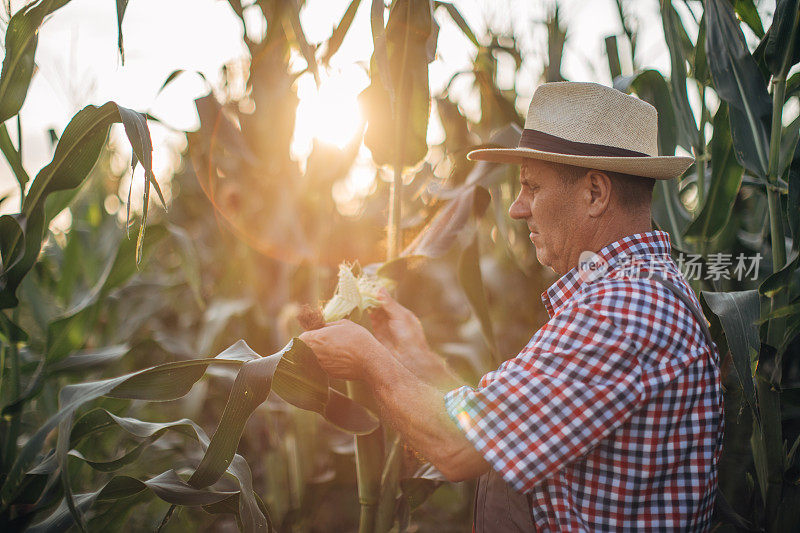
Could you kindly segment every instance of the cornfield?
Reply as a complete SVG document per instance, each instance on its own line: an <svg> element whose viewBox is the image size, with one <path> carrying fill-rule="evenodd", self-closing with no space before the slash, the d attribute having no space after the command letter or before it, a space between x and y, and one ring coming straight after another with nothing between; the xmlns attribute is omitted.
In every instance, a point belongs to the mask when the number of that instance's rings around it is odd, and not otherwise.
<svg viewBox="0 0 800 533"><path fill-rule="evenodd" d="M0 529L4 531L231 530L243 531L469 531L472 511L473 482L449 483L380 420L372 397L360 383L330 379L299 338L305 305L327 304L325 320L346 316L365 325L378 287L387 287L421 318L431 345L470 383L515 355L547 317L538 295L553 281L527 242L527 227L515 225L506 216L518 191L517 169L466 159L465 154L476 147L516 147L523 122L516 81L525 71L518 35L490 28L477 33L460 11L460 3L429 0L345 1L324 42L309 41L300 14L309 15L304 0L227 0L241 26L244 57L238 68L223 68L218 85L203 75L175 68L163 88L186 76L202 77L209 91L194 101L200 127L181 133L187 141L175 174L155 179L151 132L158 117L111 102L83 107L54 138L48 165L35 170L23 159L21 110L37 73L38 29L71 0L34 0L12 11L10 5L0 74L0 148L16 184L13 199L0 199ZM651 103L658 111L661 155L689 153L697 160L681 179L659 182L653 196L653 225L670 233L676 262L689 258L698 270L692 281L721 352L725 396L725 438L715 507L715 531L800 531L800 0L778 0L773 8L753 0L658 0L665 49L669 53L669 73L640 62L632 0L618 0L608 8L621 30L597 45L604 47L612 86ZM367 10L374 51L368 65L361 65L369 84L358 97L363 119L342 147L316 138L303 162L293 156L291 143L297 129L298 79L309 75L318 84L347 37ZM442 91L431 91L429 66L436 58L440 25L456 29L470 45L471 69L457 73ZM540 78L534 83L563 80L562 59L569 33L556 1L547 3L549 17L532 22L548 34ZM130 146L137 184L125 192L112 163L120 147L108 141L112 127L122 131ZM357 204L345 210L334 194L369 153L370 188L349 199ZM743 277L717 270L721 260L761 258ZM453 87L464 79L479 104L479 114L466 113ZM129 1L116 0L119 58L124 58L123 22ZM442 125L442 143L432 143L429 136L431 121ZM141 210L131 191L142 189ZM67 227L53 221L69 212Z"/></svg>

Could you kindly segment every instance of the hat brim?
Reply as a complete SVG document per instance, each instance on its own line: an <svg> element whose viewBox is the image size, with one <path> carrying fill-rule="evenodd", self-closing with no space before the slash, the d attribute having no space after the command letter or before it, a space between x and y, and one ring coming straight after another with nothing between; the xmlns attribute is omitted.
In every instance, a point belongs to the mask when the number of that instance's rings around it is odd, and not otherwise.
<svg viewBox="0 0 800 533"><path fill-rule="evenodd" d="M654 156L632 157L585 156L562 154L543 151L527 148L515 148L513 149L480 149L469 152L466 157L470 160L503 163L521 164L526 159L534 159L600 170L610 171L662 180L672 179L681 176L694 163L694 158L685 156Z"/></svg>

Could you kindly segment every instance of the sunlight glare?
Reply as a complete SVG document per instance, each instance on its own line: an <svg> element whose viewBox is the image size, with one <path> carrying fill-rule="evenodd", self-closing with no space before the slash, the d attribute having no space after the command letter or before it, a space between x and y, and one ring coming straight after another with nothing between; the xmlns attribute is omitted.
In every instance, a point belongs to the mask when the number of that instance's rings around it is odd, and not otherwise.
<svg viewBox="0 0 800 533"><path fill-rule="evenodd" d="M296 155L305 156L310 153L313 139L342 148L356 136L361 125L362 118L357 99L359 94L369 83L366 73L355 64L334 72L320 71L321 82L319 88L316 87L313 76L307 73L299 77L297 83L297 93L299 100L296 118L296 128L292 145L292 152Z"/></svg>

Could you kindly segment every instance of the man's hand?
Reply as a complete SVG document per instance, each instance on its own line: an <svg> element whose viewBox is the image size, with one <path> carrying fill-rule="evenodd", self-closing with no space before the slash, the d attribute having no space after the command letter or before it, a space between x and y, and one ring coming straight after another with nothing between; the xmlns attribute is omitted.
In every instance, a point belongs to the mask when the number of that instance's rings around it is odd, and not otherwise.
<svg viewBox="0 0 800 533"><path fill-rule="evenodd" d="M364 328L348 320L339 320L316 330L305 332L298 337L313 350L322 367L331 377L350 380L357 379L366 381L371 387L384 419L397 430L410 445L435 465L450 480L463 480L479 475L490 467L475 449L445 411L443 392L412 373L393 353ZM408 322L419 324L410 312L395 302L392 311L405 310L392 315L398 320L398 331L415 327ZM420 326L416 333L427 348ZM440 372L446 372L445 364L441 364ZM432 354L433 360L442 361ZM393 331L388 325L386 331Z"/></svg>
<svg viewBox="0 0 800 533"><path fill-rule="evenodd" d="M379 355L386 350L377 339L364 328L348 320L344 319L330 323L320 329L304 332L298 338L309 346L315 354L322 367L331 377L349 380L358 380L365 379L370 359Z"/></svg>
<svg viewBox="0 0 800 533"><path fill-rule="evenodd" d="M407 352L421 357L429 355L431 351L425 337L421 323L414 313L394 300L384 288L379 293L380 307L370 308L370 316L376 338L390 350L398 353Z"/></svg>
<svg viewBox="0 0 800 533"><path fill-rule="evenodd" d="M402 364L418 377L432 384L446 388L454 388L463 384L462 380L453 375L448 369L441 358L433 352L427 342L421 323L414 313L401 305L384 289L379 294L381 308L373 308L369 311L375 336L395 357Z"/></svg>

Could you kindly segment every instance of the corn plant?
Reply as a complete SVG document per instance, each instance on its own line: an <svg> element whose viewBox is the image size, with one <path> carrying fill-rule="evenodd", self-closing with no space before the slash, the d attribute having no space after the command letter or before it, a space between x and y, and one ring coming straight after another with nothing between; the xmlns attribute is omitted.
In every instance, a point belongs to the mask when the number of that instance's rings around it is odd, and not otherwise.
<svg viewBox="0 0 800 533"><path fill-rule="evenodd" d="M308 42L299 19L304 2L228 0L244 29L247 60L223 70L222 83L196 102L201 128L189 133L183 168L174 178L171 210L146 218L152 175L146 116L110 104L81 111L62 134L52 162L31 181L5 127L0 127L0 147L19 181L23 199L19 215L1 217L3 371L2 524L14 529L62 530L70 525L91 530L115 527L195 529L235 522L243 530L359 529L365 531L405 530L414 519L426 524L467 523L470 512L470 484L448 486L434 469L409 452L391 430L377 424L371 399L358 385L329 381L307 349L295 340L297 303L317 303L333 295L338 264L358 261L367 279L392 278L399 299L419 312L434 345L470 383L516 352L546 317L537 297L552 279L535 260L522 229L508 223L506 209L519 184L509 167L467 161L463 155L474 146L516 146L522 119L515 105L515 88L497 86L497 55L507 54L518 70L524 61L511 35L476 35L452 3L409 0L369 3L374 49L369 67L370 85L361 96L367 127L341 150L316 140L304 166L289 155L298 101L294 81L306 72L319 81L349 32L362 1L351 0L325 43ZM765 110L728 101L712 64L724 65L726 56L689 38L677 10L664 1L662 12L673 68L669 79L650 69L615 83L654 103L659 110L662 153L673 153L677 145L698 155L698 164L682 182L657 190L655 216L683 252L733 250L737 229L753 234L753 220L770 212L765 183L771 179L792 238L796 233L796 188L787 167L796 125L780 131L781 166L760 174L743 163L742 125L753 125L746 109ZM723 493L738 513L721 517L747 525L766 523L766 502L775 500L773 455L749 444L749 423L774 447L774 426L763 406L772 396L752 385L754 401L735 419L736 408L728 409L729 439L721 475ZM136 242L99 207L117 182L104 166L106 133L111 122L122 122L147 181ZM766 353L749 316L732 312L752 303L755 286L700 285L709 307L721 316L714 330L733 355L726 402L750 397L747 382L734 379L753 361L741 338ZM9 28L0 91L0 110L14 118L33 73L36 27L66 1L44 0L20 11ZM480 120L465 118L453 93L430 94L427 69L436 52L437 20L456 24L474 53L472 68L455 76L469 76L480 99ZM340 214L328 191L349 172L363 140L376 166L391 169L391 184L378 179L358 219ZM794 266L761 286L764 301L753 317L768 318L773 337L785 330L784 375L793 380ZM556 10L544 25L551 37L542 79L561 79L561 57L568 34ZM738 27L726 2L707 3L697 41ZM716 92L726 103L713 114L703 103L698 125L688 104L687 83L695 83L709 101ZM775 21L772 45L752 54L763 73L787 30ZM432 105L447 133L443 145L429 146L425 138ZM48 234L49 220L69 205L74 223L66 234ZM735 2L736 13L758 36L761 22L752 2ZM117 2L118 48L124 58L121 26L127 2ZM347 311L352 302L342 290L328 305ZM790 380L774 388L784 405L792 399ZM795 453L788 445L783 473L792 480ZM789 509L794 488L786 482L778 508ZM730 452L744 449L746 458L734 473ZM795 437L790 418L780 428L787 442ZM302 72L290 66L291 53L307 62ZM782 99L797 94L790 76ZM694 191L699 201L694 211L685 202ZM704 136L707 123L714 127L710 143ZM722 290L751 289L745 296ZM699 5L683 2L695 16ZM261 38L249 25L267 29ZM436 489L439 501L425 503ZM625 38L636 39L628 24Z"/></svg>
<svg viewBox="0 0 800 533"><path fill-rule="evenodd" d="M764 254L769 272L746 280L706 276L692 285L701 292L724 357L722 367L725 390L726 430L719 475L718 516L721 526L756 530L785 531L800 528L797 512L797 449L800 433L794 413L797 364L797 297L798 205L797 198L800 124L796 118L786 126L782 124L787 103L796 93L798 74L787 76L800 59L800 6L794 1L778 1L771 26L765 31L755 3L709 0L703 3L685 2L681 6L698 27L697 40L690 39L674 2L661 1L661 15L672 66L669 81L653 69L614 79L616 87L634 92L659 108L660 153L673 154L677 144L695 155L697 163L679 183L660 185L655 200L655 220L671 233L677 252L698 254L707 263L720 254ZM700 100L700 115L696 117L687 97L687 86L695 88ZM745 25L761 42L751 51L741 27ZM708 103L712 93L720 101L712 117ZM696 209L686 209L689 196L695 196ZM713 125L711 140L707 139L706 124Z"/></svg>

